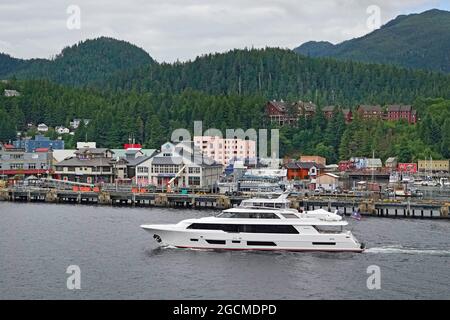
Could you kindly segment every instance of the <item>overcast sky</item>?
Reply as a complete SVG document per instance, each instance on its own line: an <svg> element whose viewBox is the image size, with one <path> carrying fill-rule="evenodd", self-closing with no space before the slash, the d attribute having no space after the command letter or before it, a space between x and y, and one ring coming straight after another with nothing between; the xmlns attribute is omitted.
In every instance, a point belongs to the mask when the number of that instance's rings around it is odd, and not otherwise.
<svg viewBox="0 0 450 320"><path fill-rule="evenodd" d="M102 0L40 0L0 0L0 51L21 58L48 58L60 52L62 48L82 40L104 35L131 42L145 49L152 57L161 62L184 61L205 53L220 52L235 48L272 46L292 48L310 40L326 40L335 43L355 37L361 36L371 31L367 21L370 15L366 12L369 6L376 5L380 8L381 22L385 23L398 15L420 12L433 8L450 10L450 0L274 0L128 0L124 1ZM80 7L80 29L68 29L67 24L68 17L67 8L72 4Z"/></svg>

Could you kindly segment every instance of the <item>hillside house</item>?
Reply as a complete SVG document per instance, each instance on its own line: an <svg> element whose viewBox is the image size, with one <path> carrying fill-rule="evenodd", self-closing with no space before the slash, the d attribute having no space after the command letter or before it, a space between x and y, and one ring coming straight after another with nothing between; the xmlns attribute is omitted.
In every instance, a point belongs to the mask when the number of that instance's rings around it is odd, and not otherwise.
<svg viewBox="0 0 450 320"><path fill-rule="evenodd" d="M11 90L5 89L4 92L4 96L7 97L16 97L20 96L20 93L19 92L15 90Z"/></svg>
<svg viewBox="0 0 450 320"><path fill-rule="evenodd" d="M43 132L41 133L48 132L49 128L46 124L42 123L40 124L38 124L37 129L38 132Z"/></svg>

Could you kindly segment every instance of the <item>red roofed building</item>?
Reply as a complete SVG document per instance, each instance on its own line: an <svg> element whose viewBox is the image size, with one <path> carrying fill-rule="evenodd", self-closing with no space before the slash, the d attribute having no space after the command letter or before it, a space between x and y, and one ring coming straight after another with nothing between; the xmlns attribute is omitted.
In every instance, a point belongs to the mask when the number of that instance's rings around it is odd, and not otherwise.
<svg viewBox="0 0 450 320"><path fill-rule="evenodd" d="M406 120L407 122L411 124L415 124L417 121L417 114L416 110L413 109L411 105L389 105L387 108L387 117L386 115L387 120L392 121Z"/></svg>
<svg viewBox="0 0 450 320"><path fill-rule="evenodd" d="M287 170L287 180L302 180L312 178L319 176L326 166L312 162L302 162L297 161L293 162L290 162L284 165Z"/></svg>

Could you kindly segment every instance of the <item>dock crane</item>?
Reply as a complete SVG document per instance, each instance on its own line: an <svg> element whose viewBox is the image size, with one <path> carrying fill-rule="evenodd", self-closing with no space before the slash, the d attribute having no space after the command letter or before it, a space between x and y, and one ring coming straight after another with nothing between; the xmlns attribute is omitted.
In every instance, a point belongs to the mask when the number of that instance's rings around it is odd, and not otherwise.
<svg viewBox="0 0 450 320"><path fill-rule="evenodd" d="M172 183L179 177L186 167L186 165L183 165L181 169L176 173L176 175L167 182L167 192L171 193L172 191Z"/></svg>

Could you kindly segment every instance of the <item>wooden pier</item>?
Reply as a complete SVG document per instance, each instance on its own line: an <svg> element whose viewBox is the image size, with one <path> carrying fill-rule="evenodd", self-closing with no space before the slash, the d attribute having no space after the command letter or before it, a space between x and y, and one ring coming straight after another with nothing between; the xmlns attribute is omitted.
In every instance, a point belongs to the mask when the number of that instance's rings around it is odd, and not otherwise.
<svg viewBox="0 0 450 320"><path fill-rule="evenodd" d="M242 200L251 196L227 196L219 194L191 194L169 193L142 193L107 191L101 192L64 190L48 188L19 188L0 189L0 201L44 202L51 203L66 203L111 205L157 207L180 207L198 209L206 208L220 210L238 206ZM321 208L331 211L338 210L346 215L350 215L357 210L363 215L385 217L418 218L438 218L449 219L449 212L450 202L436 201L397 201L375 200L366 198L330 196L322 197L318 196L312 197L297 196L290 199L294 208L309 210Z"/></svg>

